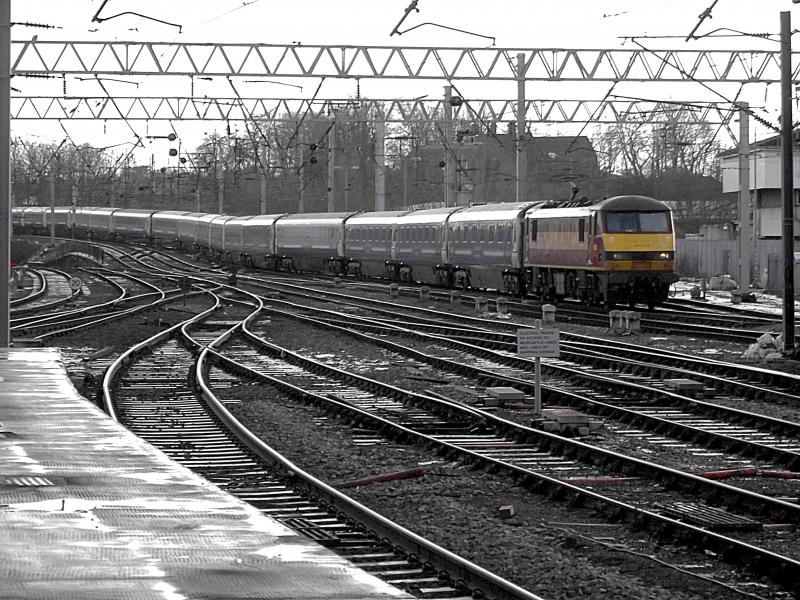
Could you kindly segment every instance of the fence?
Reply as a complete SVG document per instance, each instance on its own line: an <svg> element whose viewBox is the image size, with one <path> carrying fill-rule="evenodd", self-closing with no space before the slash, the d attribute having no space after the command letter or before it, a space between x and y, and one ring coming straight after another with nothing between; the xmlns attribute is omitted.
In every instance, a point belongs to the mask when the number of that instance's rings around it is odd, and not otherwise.
<svg viewBox="0 0 800 600"><path fill-rule="evenodd" d="M737 240L678 239L676 250L677 270L680 276L693 277L709 277L722 274L731 274L735 280L738 276L739 264L739 245ZM752 281L758 283L770 292L781 292L784 287L783 248L781 239L757 240L752 263ZM800 280L800 242L795 241L795 257L794 268L795 296L800 295L797 285Z"/></svg>

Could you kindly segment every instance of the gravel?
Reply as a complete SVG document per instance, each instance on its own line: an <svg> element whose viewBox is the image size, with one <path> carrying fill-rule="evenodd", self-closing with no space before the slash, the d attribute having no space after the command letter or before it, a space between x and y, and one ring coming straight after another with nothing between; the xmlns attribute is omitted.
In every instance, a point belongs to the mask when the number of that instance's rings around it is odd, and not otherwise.
<svg viewBox="0 0 800 600"><path fill-rule="evenodd" d="M643 532L609 522L589 509L565 505L557 500L529 492L503 479L456 463L445 462L438 456L419 448L391 442L366 446L358 445L352 429L316 409L287 400L280 392L263 385L243 385L217 391L221 399L238 400L227 407L262 439L304 469L327 482L337 482L422 466L425 477L394 481L343 490L347 494L407 528L545 598L633 598L662 599L739 598L743 595L667 566L673 564L689 572L713 576L724 581L737 581L764 598L789 598L765 583L756 581L718 561L712 553L696 552L662 543ZM499 507L513 505L515 513L510 519L499 516Z"/></svg>
<svg viewBox="0 0 800 600"><path fill-rule="evenodd" d="M418 448L390 443L367 446L356 445L351 429L313 409L288 401L273 389L258 385L242 385L219 391L220 396L240 401L229 405L233 412L274 448L324 480L339 481L420 466L426 470L424 478L401 480L344 490L351 496L412 530L546 598L726 599L747 597L790 598L769 583L738 572L709 552L698 552L672 546L626 526L608 523L602 515L524 490L499 477L448 462ZM87 354L113 344L117 353L189 315L173 308L155 316L142 316L52 341L63 348L70 371L79 374ZM384 362L378 350L360 348L351 338L319 332L313 335L295 323L273 321L268 327L277 344L292 339L306 353L332 355L351 362L359 357L374 377L392 379L402 365ZM745 348L736 344L696 339L641 334L626 341L735 361ZM596 328L559 324L562 330L615 339ZM696 575L708 575L723 582L735 583L753 597L701 579ZM431 388L432 383L404 378L403 387ZM800 373L799 365L772 363L768 367ZM445 308L444 304L401 299L404 304ZM497 509L512 504L516 513L510 518L501 517ZM451 307L458 314L475 315L468 306ZM190 302L186 312L207 308ZM775 532L774 536L795 536L792 532Z"/></svg>

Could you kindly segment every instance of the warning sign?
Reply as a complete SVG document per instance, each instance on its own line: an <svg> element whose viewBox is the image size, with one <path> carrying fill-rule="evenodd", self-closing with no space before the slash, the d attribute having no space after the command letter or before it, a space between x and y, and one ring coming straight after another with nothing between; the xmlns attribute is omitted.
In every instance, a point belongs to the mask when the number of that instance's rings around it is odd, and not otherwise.
<svg viewBox="0 0 800 600"><path fill-rule="evenodd" d="M559 343L559 331L552 329L539 329L523 328L517 330L517 354L522 357L558 357L560 352Z"/></svg>

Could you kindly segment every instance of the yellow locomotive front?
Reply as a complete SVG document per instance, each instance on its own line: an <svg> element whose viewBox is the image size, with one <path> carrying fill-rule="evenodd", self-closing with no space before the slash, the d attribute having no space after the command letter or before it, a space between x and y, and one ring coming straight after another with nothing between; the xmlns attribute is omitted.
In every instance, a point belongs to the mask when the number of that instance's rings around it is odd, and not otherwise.
<svg viewBox="0 0 800 600"><path fill-rule="evenodd" d="M642 196L620 196L600 202L597 208L595 233L592 243L592 265L600 269L606 300L611 303L615 302L632 304L640 302L653 306L667 299L669 285L678 279L675 273L675 242L671 211L667 205L654 199Z"/></svg>

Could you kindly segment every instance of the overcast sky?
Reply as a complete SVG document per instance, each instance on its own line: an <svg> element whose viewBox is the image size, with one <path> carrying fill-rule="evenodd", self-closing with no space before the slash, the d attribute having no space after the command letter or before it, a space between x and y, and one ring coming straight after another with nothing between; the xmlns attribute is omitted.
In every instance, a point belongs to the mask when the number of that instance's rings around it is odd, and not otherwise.
<svg viewBox="0 0 800 600"><path fill-rule="evenodd" d="M711 47L730 49L778 49L778 43L743 36L684 41L712 0L418 0L418 12L412 12L400 27L401 32L428 22L477 34L453 32L434 25L424 25L400 35L390 36L411 0L305 0L298 2L267 0L108 0L99 17L106 18L129 10L180 25L182 29L126 14L103 23L91 22L103 0L12 0L12 21L42 23L59 28L49 29L14 26L12 39L92 40L113 40L185 42L234 42L384 46L492 46L512 48L635 48L627 37L636 36L650 48L697 49ZM800 27L800 11L788 0L718 0L711 14L696 31L699 36L720 28L750 33L778 34L780 11L792 10L794 28ZM441 97L444 81L411 82L363 81L361 93L373 97ZM75 141L107 145L133 139L130 128L120 123L92 124L74 122L65 124ZM746 86L742 98L764 109L763 116L777 123L779 96L778 85L753 84ZM695 84L680 84L667 88L652 85L648 88L628 88L620 91L647 97L693 99L708 98L707 92ZM113 94L157 93L188 94L187 85L151 77L138 87L110 82L107 89ZM311 97L319 80L296 81L303 89L251 84L241 95ZM33 136L59 141L64 135L59 125L13 121L12 136ZM608 83L590 86L567 85L547 89L546 97L555 97L554 91L570 98L601 99L608 90ZM318 97L340 97L355 94L355 82L326 82ZM103 95L96 82L81 82L69 81L70 95ZM175 124L177 130L191 140L220 124ZM13 85L26 95L41 93L50 82L15 79ZM139 136L160 132L157 125L138 122L132 124ZM564 127L536 126L533 133L553 136ZM512 88L498 88L494 94L481 93L482 97L514 97ZM527 84L528 98L534 98L545 87ZM198 95L219 93L219 83L213 82ZM719 86L720 92L731 98L739 86ZM755 128L750 136L766 133ZM640 36L676 36L662 38Z"/></svg>

